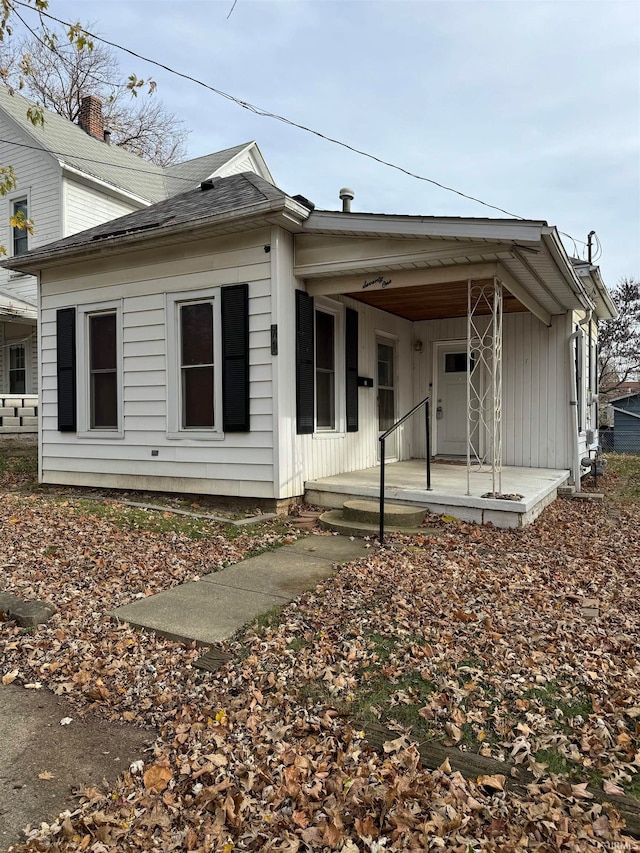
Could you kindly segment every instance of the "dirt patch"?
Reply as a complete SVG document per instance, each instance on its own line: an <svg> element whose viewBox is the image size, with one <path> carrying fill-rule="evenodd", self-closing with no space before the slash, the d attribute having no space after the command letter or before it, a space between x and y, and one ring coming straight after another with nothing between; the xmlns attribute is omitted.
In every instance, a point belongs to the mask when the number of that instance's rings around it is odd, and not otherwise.
<svg viewBox="0 0 640 853"><path fill-rule="evenodd" d="M91 787L103 788L105 783L113 783L132 761L139 759L156 736L153 730L79 717L78 713L43 688L28 690L14 685L0 686L0 850L23 839L22 831L27 825L36 826L44 821L48 822L62 811L75 808L74 792ZM61 721L70 718L71 722L61 726Z"/></svg>

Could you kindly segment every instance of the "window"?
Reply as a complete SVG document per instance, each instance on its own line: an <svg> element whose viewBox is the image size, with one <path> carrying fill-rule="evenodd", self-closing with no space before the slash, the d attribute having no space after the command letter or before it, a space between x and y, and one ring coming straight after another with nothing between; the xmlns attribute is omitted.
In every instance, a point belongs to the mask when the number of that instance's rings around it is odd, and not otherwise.
<svg viewBox="0 0 640 853"><path fill-rule="evenodd" d="M224 438L223 426L222 369L221 288L210 288L191 292L167 295L167 330L169 401L167 412L167 433L170 438L189 438L199 440L214 440Z"/></svg>
<svg viewBox="0 0 640 853"><path fill-rule="evenodd" d="M26 394L26 348L24 344L16 344L9 347L9 392L12 394Z"/></svg>
<svg viewBox="0 0 640 853"><path fill-rule="evenodd" d="M18 255L28 251L28 232L26 228L19 228L15 226L12 229L13 255ZM27 219L28 217L28 203L26 198L18 199L12 201L12 216Z"/></svg>
<svg viewBox="0 0 640 853"><path fill-rule="evenodd" d="M336 337L335 330L336 320L335 315L316 310L315 319L315 339L316 343L315 364L316 394L316 429L321 430L336 430L336 407L335 403L336 395L336 354L335 349Z"/></svg>
<svg viewBox="0 0 640 853"><path fill-rule="evenodd" d="M120 300L79 306L75 309L63 309L57 314L69 312L68 322L75 334L75 343L68 324L58 328L58 368L66 372L64 377L58 376L58 404L60 417L62 382L69 396L64 410L69 421L65 429L77 428L78 435L85 437L123 438L122 319L122 304Z"/></svg>
<svg viewBox="0 0 640 853"><path fill-rule="evenodd" d="M179 310L181 408L181 429L213 429L215 425L215 376L213 299L201 302L181 304Z"/></svg>
<svg viewBox="0 0 640 853"><path fill-rule="evenodd" d="M118 430L118 375L116 311L88 315L89 364L90 430Z"/></svg>
<svg viewBox="0 0 640 853"><path fill-rule="evenodd" d="M296 434L311 434L318 438L343 438L343 433L358 431L358 313L336 301L319 297L315 299L302 290L295 290L295 330Z"/></svg>

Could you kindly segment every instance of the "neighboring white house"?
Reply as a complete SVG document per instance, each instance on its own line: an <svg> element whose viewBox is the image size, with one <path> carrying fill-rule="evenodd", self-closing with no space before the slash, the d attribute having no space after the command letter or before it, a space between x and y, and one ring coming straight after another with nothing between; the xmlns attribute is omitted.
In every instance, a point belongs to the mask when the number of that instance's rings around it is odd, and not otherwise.
<svg viewBox="0 0 640 853"><path fill-rule="evenodd" d="M198 185L207 178L253 170L270 182L272 178L255 143L244 144L167 168L161 168L107 142L100 101L92 96L85 97L82 107L82 128L54 113L46 112L44 126L35 127L26 115L31 103L0 84L0 164L13 167L17 181L17 188L0 200L0 243L11 257L144 207ZM35 278L16 271L0 270L0 431L36 428L32 410L37 404L38 382L36 328L37 303ZM34 233L10 227L10 217L20 211L35 222Z"/></svg>
<svg viewBox="0 0 640 853"><path fill-rule="evenodd" d="M597 321L616 311L596 270L578 275L554 228L541 221L404 216L318 211L303 196L290 197L254 173L215 179L164 202L4 262L10 267L39 277L41 297L41 386L40 477L43 482L220 495L276 505L304 495L331 506L347 495L374 494L380 434L426 397L430 397L431 455L449 463L434 467L434 492L415 485L414 470L425 470L425 413L396 431L385 449L397 478L388 496L470 518L512 526L528 523L568 480L580 483L580 460L597 442L594 354Z"/></svg>

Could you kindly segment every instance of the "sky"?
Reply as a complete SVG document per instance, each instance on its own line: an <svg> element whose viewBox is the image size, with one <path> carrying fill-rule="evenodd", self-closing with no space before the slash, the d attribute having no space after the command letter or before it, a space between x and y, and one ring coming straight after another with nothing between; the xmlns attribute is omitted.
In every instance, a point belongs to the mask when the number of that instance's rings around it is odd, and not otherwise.
<svg viewBox="0 0 640 853"><path fill-rule="evenodd" d="M595 229L603 250L598 262L609 287L625 276L640 279L640 4L632 0L555 0L546 3L515 0L235 0L173 0L50 0L50 11L65 20L91 22L102 36L254 105L528 219L543 219L582 242ZM256 115L200 86L123 54L119 56L123 71L155 79L159 97L189 128L188 157L195 157L251 140L257 141L278 186L290 194L301 193L322 209L340 209L339 189L346 185L355 189L354 211L451 216L500 217L505 215L283 123ZM585 254L585 245L564 238L571 254Z"/></svg>

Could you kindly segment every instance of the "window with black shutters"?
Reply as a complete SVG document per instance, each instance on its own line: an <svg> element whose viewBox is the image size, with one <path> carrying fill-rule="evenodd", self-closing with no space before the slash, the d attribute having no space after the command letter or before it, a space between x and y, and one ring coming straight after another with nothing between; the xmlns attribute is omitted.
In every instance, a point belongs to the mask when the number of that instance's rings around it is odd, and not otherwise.
<svg viewBox="0 0 640 853"><path fill-rule="evenodd" d="M315 319L315 340L316 344L315 361L316 403L316 430L336 430L336 336L335 332L336 320L335 315L316 310Z"/></svg>
<svg viewBox="0 0 640 853"><path fill-rule="evenodd" d="M88 315L89 356L90 430L118 430L118 380L116 311Z"/></svg>
<svg viewBox="0 0 640 853"><path fill-rule="evenodd" d="M201 302L180 305L180 371L181 393L181 425L183 429L213 429L215 424L215 373L213 299Z"/></svg>

